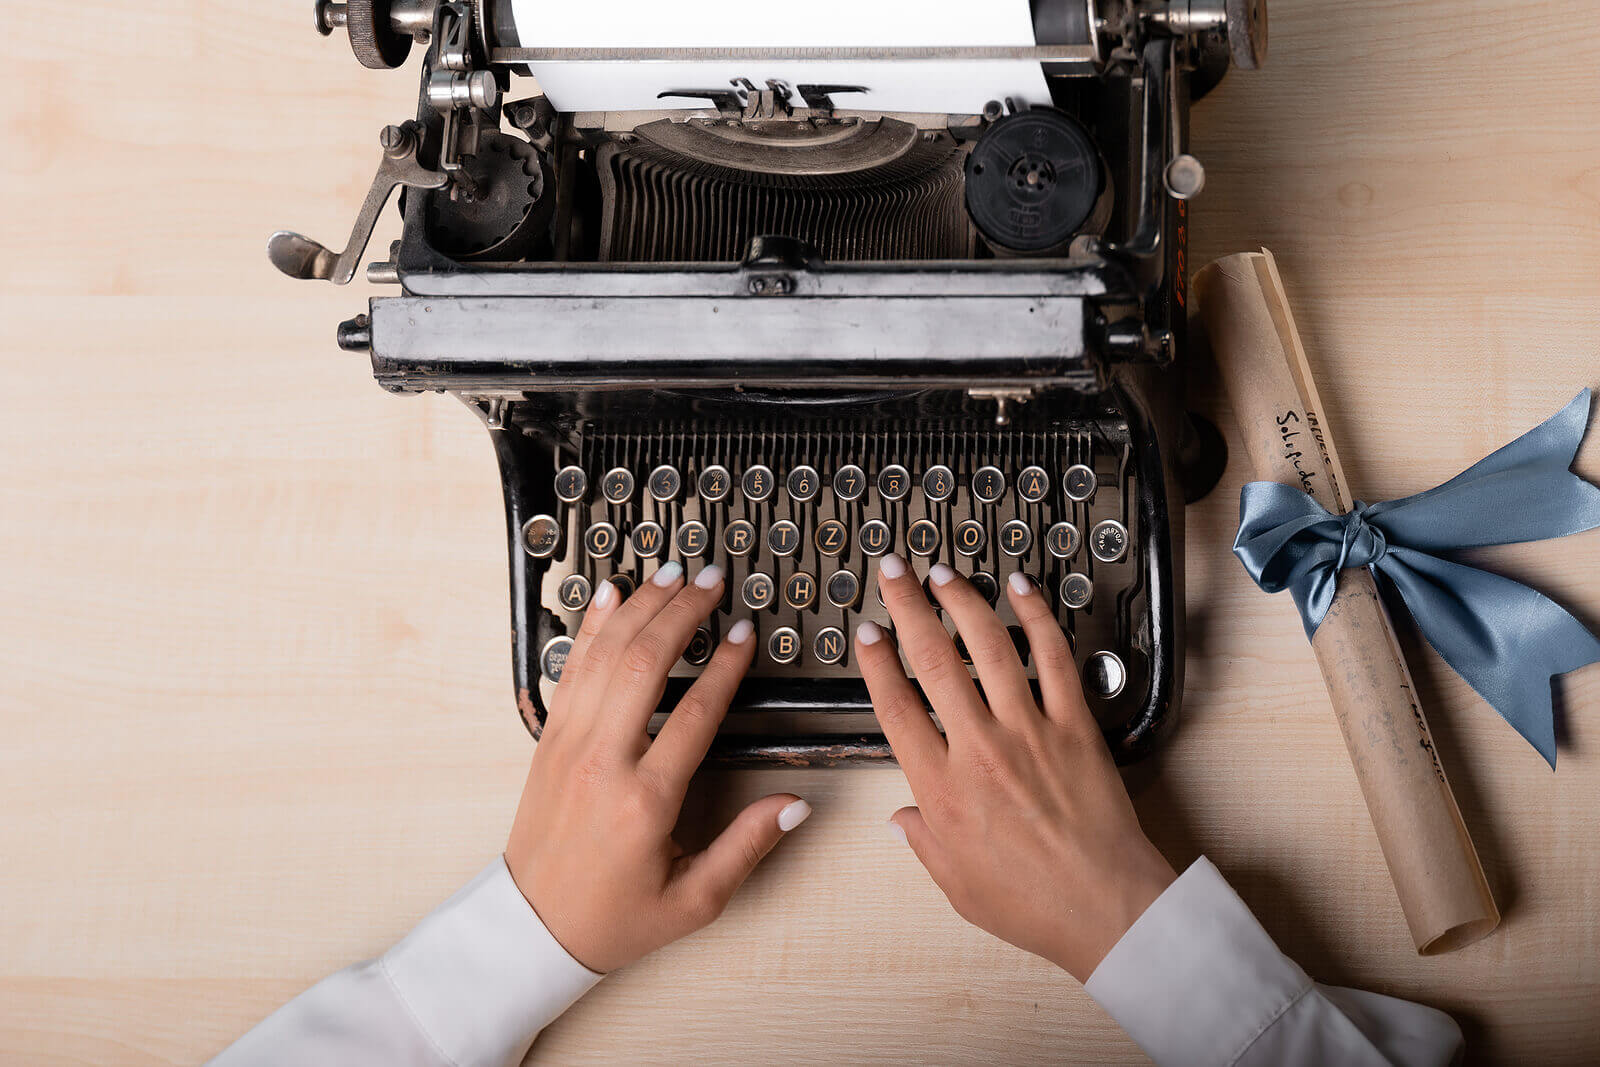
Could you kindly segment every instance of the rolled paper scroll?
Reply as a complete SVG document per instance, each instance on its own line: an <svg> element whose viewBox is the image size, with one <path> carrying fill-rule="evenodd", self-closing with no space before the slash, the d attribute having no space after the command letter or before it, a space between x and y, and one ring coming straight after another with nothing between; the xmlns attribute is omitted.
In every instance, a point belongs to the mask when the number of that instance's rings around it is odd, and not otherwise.
<svg viewBox="0 0 1600 1067"><path fill-rule="evenodd" d="M1339 570L1333 603L1311 642L1402 909L1419 954L1450 952L1485 937L1500 923L1498 910L1436 751L1408 669L1371 573L1365 568ZM1238 421L1255 479L1296 486L1336 516L1352 509L1352 500L1273 257L1266 251L1224 257L1202 269L1195 287L1215 358Z"/></svg>

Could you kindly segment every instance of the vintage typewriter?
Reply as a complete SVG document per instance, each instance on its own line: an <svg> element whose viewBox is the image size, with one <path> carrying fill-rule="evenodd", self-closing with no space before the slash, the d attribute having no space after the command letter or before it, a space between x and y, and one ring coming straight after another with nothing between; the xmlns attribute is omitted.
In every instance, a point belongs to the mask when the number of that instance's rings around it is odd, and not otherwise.
<svg viewBox="0 0 1600 1067"><path fill-rule="evenodd" d="M859 621L889 622L876 593L876 561L893 551L923 573L938 560L956 566L1013 622L1000 588L1014 570L1030 574L1054 602L1083 670L1089 699L1119 762L1147 754L1174 720L1182 689L1182 507L1217 480L1226 455L1215 429L1183 411L1188 207L1205 174L1186 146L1188 108L1235 64L1253 69L1265 58L1263 0L1022 0L1030 41L1007 45L725 47L578 45L545 36L538 0L321 0L314 13L324 35L342 27L363 65L394 69L422 45L418 116L382 131L379 173L343 253L289 232L272 237L271 260L290 276L349 282L390 195L399 188L404 234L366 276L399 288L338 328L340 347L369 354L378 383L395 392L449 391L482 415L498 453L508 519L515 681L520 712L535 737L579 620L600 581L631 590L667 559L727 569L727 597L673 671L668 709L735 619L754 619L761 649L715 750L724 760L813 764L890 758L849 651ZM967 85L999 84L1022 68L1035 93L990 96ZM603 24L612 4L588 5Z"/></svg>

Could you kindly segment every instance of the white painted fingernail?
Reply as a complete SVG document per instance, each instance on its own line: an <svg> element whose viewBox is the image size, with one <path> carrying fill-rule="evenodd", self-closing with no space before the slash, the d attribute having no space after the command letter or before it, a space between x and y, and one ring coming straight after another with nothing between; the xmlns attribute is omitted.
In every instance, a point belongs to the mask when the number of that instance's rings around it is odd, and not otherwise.
<svg viewBox="0 0 1600 1067"><path fill-rule="evenodd" d="M946 564L940 563L931 566L928 577L934 586L941 587L952 581L956 576L956 572Z"/></svg>
<svg viewBox="0 0 1600 1067"><path fill-rule="evenodd" d="M697 574L694 583L698 588L709 590L718 587L723 580L724 573L722 567L715 565L706 567Z"/></svg>
<svg viewBox="0 0 1600 1067"><path fill-rule="evenodd" d="M675 583L683 573L683 566L676 561L669 561L661 566L652 577L651 582L658 587L667 587Z"/></svg>
<svg viewBox="0 0 1600 1067"><path fill-rule="evenodd" d="M727 633L726 640L730 643L736 645L742 645L750 640L754 632L754 625L749 619L743 619L735 623Z"/></svg>
<svg viewBox="0 0 1600 1067"><path fill-rule="evenodd" d="M859 624L856 630L857 638L864 647L875 644L882 639L883 633L881 628L874 622L868 620Z"/></svg>
<svg viewBox="0 0 1600 1067"><path fill-rule="evenodd" d="M777 821L780 831L787 833L802 824L812 813L812 808L805 800L801 799L788 804L779 812Z"/></svg>
<svg viewBox="0 0 1600 1067"><path fill-rule="evenodd" d="M891 554L881 558L879 565L879 571L882 576L891 580L901 578L906 572L906 563L900 556Z"/></svg>
<svg viewBox="0 0 1600 1067"><path fill-rule="evenodd" d="M890 834L903 844L908 844L908 840L904 830L898 823L892 821L887 824Z"/></svg>
<svg viewBox="0 0 1600 1067"><path fill-rule="evenodd" d="M607 580L600 582L592 598L592 606L602 610L607 609L615 603L618 595L618 590L615 584Z"/></svg>
<svg viewBox="0 0 1600 1067"><path fill-rule="evenodd" d="M1031 595L1035 590L1035 586L1028 576L1020 572L1014 572L1009 579L1009 583L1013 591L1019 595Z"/></svg>

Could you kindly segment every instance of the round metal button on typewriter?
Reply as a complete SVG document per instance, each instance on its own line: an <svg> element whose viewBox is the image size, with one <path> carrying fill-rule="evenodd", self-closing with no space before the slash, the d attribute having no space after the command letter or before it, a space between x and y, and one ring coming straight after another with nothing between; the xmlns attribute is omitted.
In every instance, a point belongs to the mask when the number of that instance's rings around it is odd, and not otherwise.
<svg viewBox="0 0 1600 1067"><path fill-rule="evenodd" d="M768 547L775 557L790 557L798 550L801 541L800 532L795 523L787 520L779 520L770 527L768 533Z"/></svg>
<svg viewBox="0 0 1600 1067"><path fill-rule="evenodd" d="M1082 609L1089 604L1093 596L1093 582L1084 575L1077 573L1070 573L1062 579L1060 586L1060 598L1063 605L1071 609Z"/></svg>
<svg viewBox="0 0 1600 1067"><path fill-rule="evenodd" d="M886 501L899 501L907 495L911 487L911 478L907 468L898 464L890 464L880 470L877 481L879 495Z"/></svg>
<svg viewBox="0 0 1600 1067"><path fill-rule="evenodd" d="M627 503L632 497L635 487L635 479L630 471L620 467L609 470L602 481L602 494L608 502L615 504Z"/></svg>
<svg viewBox="0 0 1600 1067"><path fill-rule="evenodd" d="M938 551L941 539L938 527L931 520L923 519L912 524L907 531L907 543L911 550L919 556L930 557Z"/></svg>
<svg viewBox="0 0 1600 1067"><path fill-rule="evenodd" d="M1115 653L1108 651L1101 651L1093 654L1085 664L1084 679L1090 692L1104 699L1114 698L1122 692L1127 682L1127 673L1124 663Z"/></svg>
<svg viewBox="0 0 1600 1067"><path fill-rule="evenodd" d="M976 520L966 520L959 524L954 531L954 547L962 556L975 557L982 552L987 540L986 531L982 523Z"/></svg>
<svg viewBox="0 0 1600 1067"><path fill-rule="evenodd" d="M843 632L835 627L825 627L816 634L813 643L813 653L818 661L827 665L837 665L844 657L847 645Z"/></svg>
<svg viewBox="0 0 1600 1067"><path fill-rule="evenodd" d="M643 521L636 525L631 534L631 541L635 554L641 558L654 558L660 556L666 545L667 539L664 530L658 523L651 521Z"/></svg>
<svg viewBox="0 0 1600 1067"><path fill-rule="evenodd" d="M855 501L863 496L867 487L867 478L861 467L853 464L848 464L838 469L834 476L833 487L836 497L842 501Z"/></svg>
<svg viewBox="0 0 1600 1067"><path fill-rule="evenodd" d="M848 542L847 532L843 523L836 520L827 520L818 525L814 539L819 551L828 557L838 557L845 549Z"/></svg>
<svg viewBox="0 0 1600 1067"><path fill-rule="evenodd" d="M540 652L539 663L541 674L552 683L559 683L571 649L573 645L573 639L566 636L557 636L547 641Z"/></svg>
<svg viewBox="0 0 1600 1067"><path fill-rule="evenodd" d="M951 469L943 465L936 465L928 469L923 478L922 484L925 496L932 502L945 502L955 493L956 479Z"/></svg>
<svg viewBox="0 0 1600 1067"><path fill-rule="evenodd" d="M772 604L776 591L772 578L765 573L755 572L748 576L742 585L741 598L744 604L752 610L764 610Z"/></svg>
<svg viewBox="0 0 1600 1067"><path fill-rule="evenodd" d="M525 549L533 557L539 559L549 559L554 555L559 545L561 529L560 525L553 517L541 514L531 518L523 525L522 538Z"/></svg>
<svg viewBox="0 0 1600 1067"><path fill-rule="evenodd" d="M709 529L701 521L691 520L682 524L677 531L676 539L679 551L687 557L696 558L702 556L710 545Z"/></svg>
<svg viewBox="0 0 1600 1067"><path fill-rule="evenodd" d="M1022 520L1012 519L1002 527L999 534L999 545L1008 556L1019 557L1026 555L1032 546L1033 536L1032 529Z"/></svg>
<svg viewBox="0 0 1600 1067"><path fill-rule="evenodd" d="M587 578L580 575L570 575L560 583L559 596L563 607L570 611L580 611L587 607L591 597L591 585Z"/></svg>
<svg viewBox="0 0 1600 1067"><path fill-rule="evenodd" d="M682 477L677 468L671 465L664 464L655 468L651 473L647 483L650 494L658 502L668 502L677 498L682 488Z"/></svg>
<svg viewBox="0 0 1600 1067"><path fill-rule="evenodd" d="M618 549L620 539L616 527L609 522L601 521L589 526L584 535L584 549L590 557L603 558L612 556Z"/></svg>
<svg viewBox="0 0 1600 1067"><path fill-rule="evenodd" d="M1105 563L1116 563L1124 558L1128 547L1128 532L1125 526L1117 520L1107 519L1096 525L1090 534L1090 547L1095 558Z"/></svg>
<svg viewBox="0 0 1600 1067"><path fill-rule="evenodd" d="M790 472L787 479L786 488L791 499L797 502L809 502L817 496L821 483L820 474L810 465L801 465Z"/></svg>
<svg viewBox="0 0 1600 1067"><path fill-rule="evenodd" d="M771 634L768 643L769 656L777 664L791 664L797 659L800 651L800 639L798 633L791 627L780 627Z"/></svg>
<svg viewBox="0 0 1600 1067"><path fill-rule="evenodd" d="M891 532L887 524L880 520L873 519L863 523L858 534L859 542L865 554L870 557L878 557L886 553L892 541Z"/></svg>
<svg viewBox="0 0 1600 1067"><path fill-rule="evenodd" d="M971 492L976 499L986 504L996 503L1004 495L1006 487L1004 474L996 467L987 465L975 471L971 484Z"/></svg>
<svg viewBox="0 0 1600 1067"><path fill-rule="evenodd" d="M1051 555L1058 559L1071 559L1079 550L1081 538L1078 528L1070 522L1060 522L1053 525L1046 533L1045 544Z"/></svg>
<svg viewBox="0 0 1600 1067"><path fill-rule="evenodd" d="M706 627L701 627L696 630L689 643L682 658L690 666L701 667L708 663L714 651L715 646L710 632Z"/></svg>
<svg viewBox="0 0 1600 1067"><path fill-rule="evenodd" d="M1023 470L1018 479L1017 488L1019 496L1027 503L1038 503L1044 500L1048 494L1050 481L1047 472L1039 466L1029 466Z"/></svg>
<svg viewBox="0 0 1600 1067"><path fill-rule="evenodd" d="M719 502L725 500L731 493L733 483L731 475L726 468L720 465L710 465L700 473L698 481L698 491L702 499L708 502Z"/></svg>
<svg viewBox="0 0 1600 1067"><path fill-rule="evenodd" d="M979 571L969 576L969 582L992 607L997 602L999 587L995 576L987 572Z"/></svg>
<svg viewBox="0 0 1600 1067"><path fill-rule="evenodd" d="M555 476L554 487L558 499L565 503L577 503L584 499L588 489L588 480L586 472L580 467L570 465L562 468Z"/></svg>
<svg viewBox="0 0 1600 1067"><path fill-rule="evenodd" d="M636 584L630 576L623 574L612 575L608 580L617 588L622 600L627 600L636 590Z"/></svg>
<svg viewBox="0 0 1600 1067"><path fill-rule="evenodd" d="M835 606L841 608L852 608L858 602L860 591L860 580L854 572L847 570L839 570L830 576L826 586L828 600Z"/></svg>
<svg viewBox="0 0 1600 1067"><path fill-rule="evenodd" d="M758 464L747 469L742 476L741 487L746 500L757 503L767 501L773 494L776 484L775 476L768 466Z"/></svg>
<svg viewBox="0 0 1600 1067"><path fill-rule="evenodd" d="M1097 477L1092 469L1082 464L1074 464L1065 472L1064 483L1067 496L1075 502L1082 502L1092 498L1097 487Z"/></svg>
<svg viewBox="0 0 1600 1067"><path fill-rule="evenodd" d="M729 523L724 532L724 546L730 554L742 556L751 552L755 544L755 531L753 525L746 520L740 519Z"/></svg>
<svg viewBox="0 0 1600 1067"><path fill-rule="evenodd" d="M814 604L817 593L817 582L811 574L804 572L797 572L788 579L784 588L784 598L788 606L796 610L805 610Z"/></svg>

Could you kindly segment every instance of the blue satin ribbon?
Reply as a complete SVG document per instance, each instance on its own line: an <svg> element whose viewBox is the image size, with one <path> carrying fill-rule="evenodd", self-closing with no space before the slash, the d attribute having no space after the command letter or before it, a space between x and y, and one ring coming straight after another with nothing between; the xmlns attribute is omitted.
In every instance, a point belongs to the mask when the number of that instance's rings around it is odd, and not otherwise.
<svg viewBox="0 0 1600 1067"><path fill-rule="evenodd" d="M1301 613L1308 639L1316 632L1332 604L1338 570L1365 565L1392 584L1431 646L1555 768L1556 746L1550 679L1600 659L1600 641L1558 604L1521 583L1440 557L1438 553L1464 548L1550 539L1600 527L1600 490L1569 471L1587 427L1591 398L1587 388L1558 414L1439 487L1408 497L1369 505L1358 500L1346 515L1334 516L1299 488L1272 482L1250 483L1242 491L1240 527L1233 550L1257 584L1270 594L1289 589Z"/></svg>

